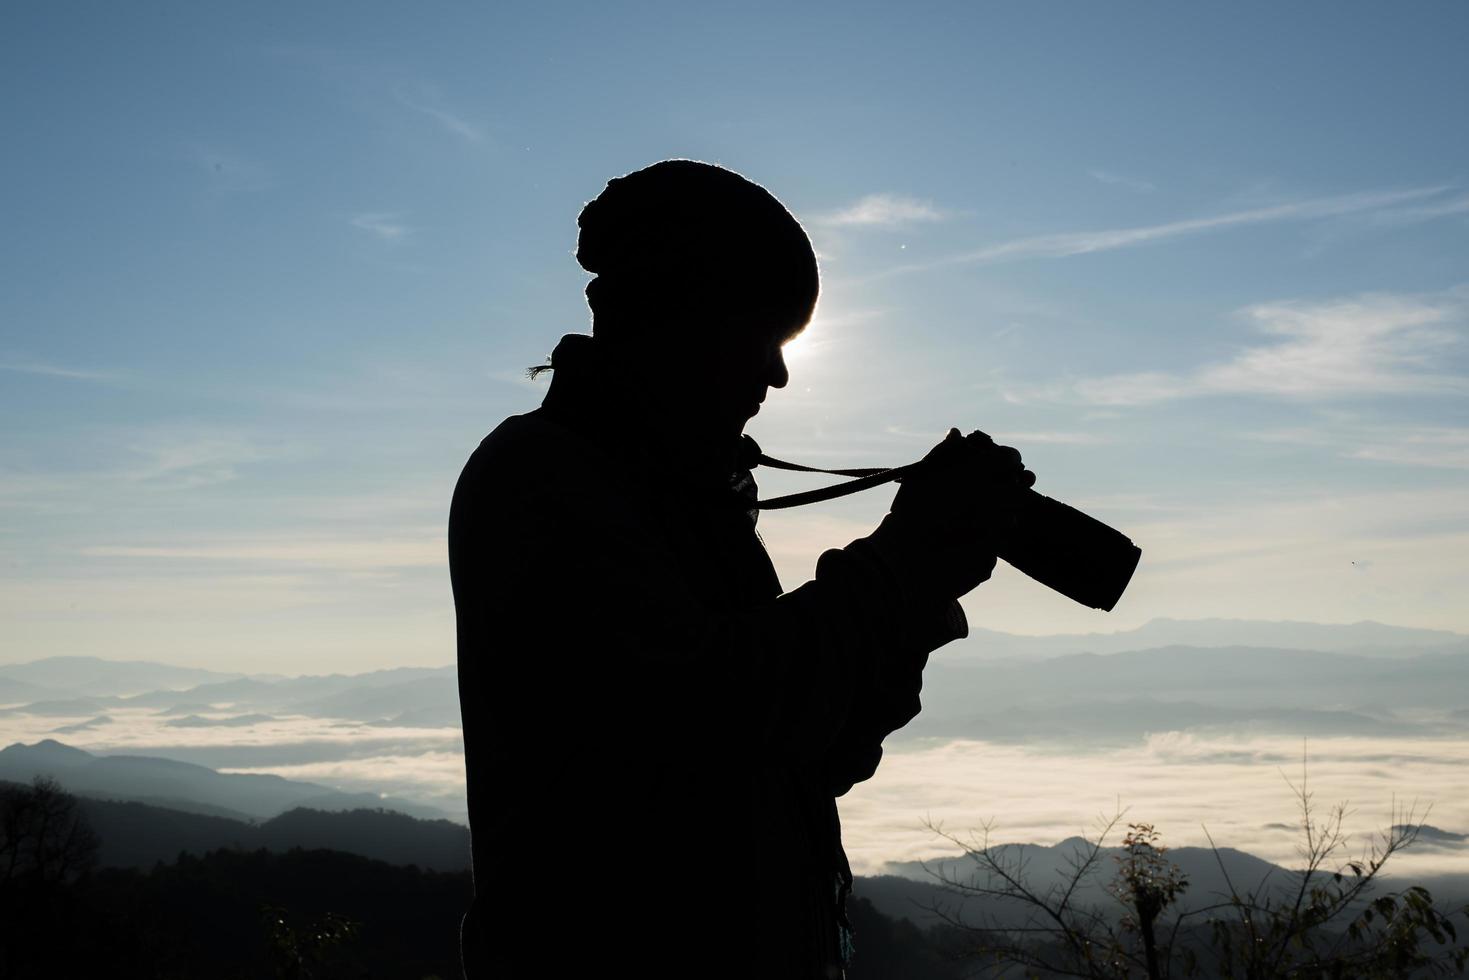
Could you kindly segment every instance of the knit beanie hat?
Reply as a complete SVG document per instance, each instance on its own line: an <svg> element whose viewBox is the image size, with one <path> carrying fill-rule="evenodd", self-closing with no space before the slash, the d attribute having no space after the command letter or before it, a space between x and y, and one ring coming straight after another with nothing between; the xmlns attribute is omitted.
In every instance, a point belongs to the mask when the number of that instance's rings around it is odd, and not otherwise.
<svg viewBox="0 0 1469 980"><path fill-rule="evenodd" d="M595 278L586 289L594 315L631 308L639 311L707 309L712 305L734 312L762 312L803 325L813 313L820 285L814 251L805 232L788 210L763 187L723 167L691 160L667 160L614 179L580 212L576 259Z"/></svg>

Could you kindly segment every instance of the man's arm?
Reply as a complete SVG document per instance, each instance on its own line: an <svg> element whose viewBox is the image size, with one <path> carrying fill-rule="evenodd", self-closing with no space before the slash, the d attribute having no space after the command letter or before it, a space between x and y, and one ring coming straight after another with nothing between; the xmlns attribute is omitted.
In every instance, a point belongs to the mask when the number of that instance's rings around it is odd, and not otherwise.
<svg viewBox="0 0 1469 980"><path fill-rule="evenodd" d="M937 600L913 596L905 607L904 626L895 648L880 658L870 683L858 685L854 691L852 706L839 734L822 761L828 788L834 796L844 795L856 783L872 777L881 759L883 739L915 718L921 709L922 674L931 653L945 644L968 635L967 619L957 600Z"/></svg>
<svg viewBox="0 0 1469 980"><path fill-rule="evenodd" d="M713 609L694 593L639 490L611 487L597 463L568 452L528 459L490 447L465 473L451 519L451 565L462 614L478 603L485 623L534 620L560 635L575 634L584 650L569 650L627 692L642 678L653 680L701 709L691 714L698 731L671 733L671 737L704 738L750 751L752 745L790 761L818 765L843 729L857 690L881 690L887 677L907 675L904 667L887 661L900 656L911 627L907 600L866 540L822 554L814 580L755 608L729 614ZM607 675L594 659L605 654L626 660Z"/></svg>

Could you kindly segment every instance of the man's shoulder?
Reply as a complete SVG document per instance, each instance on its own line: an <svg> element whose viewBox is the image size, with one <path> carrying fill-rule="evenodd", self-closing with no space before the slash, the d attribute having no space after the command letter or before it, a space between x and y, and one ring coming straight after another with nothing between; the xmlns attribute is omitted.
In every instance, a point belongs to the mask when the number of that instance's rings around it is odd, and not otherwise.
<svg viewBox="0 0 1469 980"><path fill-rule="evenodd" d="M584 489L607 481L607 472L616 462L606 446L541 409L526 413L508 417L491 431L471 454L460 475L455 492L455 505L507 496L531 501L543 493Z"/></svg>
<svg viewBox="0 0 1469 980"><path fill-rule="evenodd" d="M529 468L536 472L553 471L563 466L578 466L607 455L605 449L596 442L541 409L508 417L484 437L467 462L465 471L488 469L503 472Z"/></svg>

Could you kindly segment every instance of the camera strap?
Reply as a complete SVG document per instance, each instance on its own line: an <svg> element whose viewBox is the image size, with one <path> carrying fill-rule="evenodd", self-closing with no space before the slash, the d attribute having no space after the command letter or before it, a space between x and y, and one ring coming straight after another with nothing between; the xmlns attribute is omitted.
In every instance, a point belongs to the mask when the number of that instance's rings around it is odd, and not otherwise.
<svg viewBox="0 0 1469 980"><path fill-rule="evenodd" d="M763 453L753 439L745 435L746 449L754 459L753 465L798 472L829 474L851 478L848 482L758 501L755 506L760 510L783 509L832 499L898 480L919 464L915 463L891 468L824 469L792 463L773 458Z"/></svg>

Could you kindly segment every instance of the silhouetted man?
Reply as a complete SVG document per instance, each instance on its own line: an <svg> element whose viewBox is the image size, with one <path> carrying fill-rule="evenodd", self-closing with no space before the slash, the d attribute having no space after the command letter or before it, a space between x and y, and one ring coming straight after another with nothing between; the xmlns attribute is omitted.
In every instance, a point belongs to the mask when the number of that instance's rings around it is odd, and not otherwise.
<svg viewBox="0 0 1469 980"><path fill-rule="evenodd" d="M1023 472L1013 449L984 460L960 450L956 431L930 454L932 475L903 482L906 505L867 537L821 555L814 580L784 594L755 527L752 445L740 432L769 391L789 381L781 347L809 322L818 296L817 265L807 235L766 190L723 168L676 159L616 179L580 213L577 259L595 277L587 287L593 334L564 336L552 354L553 380L540 408L503 421L471 455L454 494L449 543L454 591L476 898L462 928L467 977L589 976L625 970L637 977L828 978L840 976L849 950L843 902L852 880L842 848L835 799L876 770L883 738L918 713L921 672L930 651L968 632L957 598L989 577L994 565L985 483L1015 482Z"/></svg>

